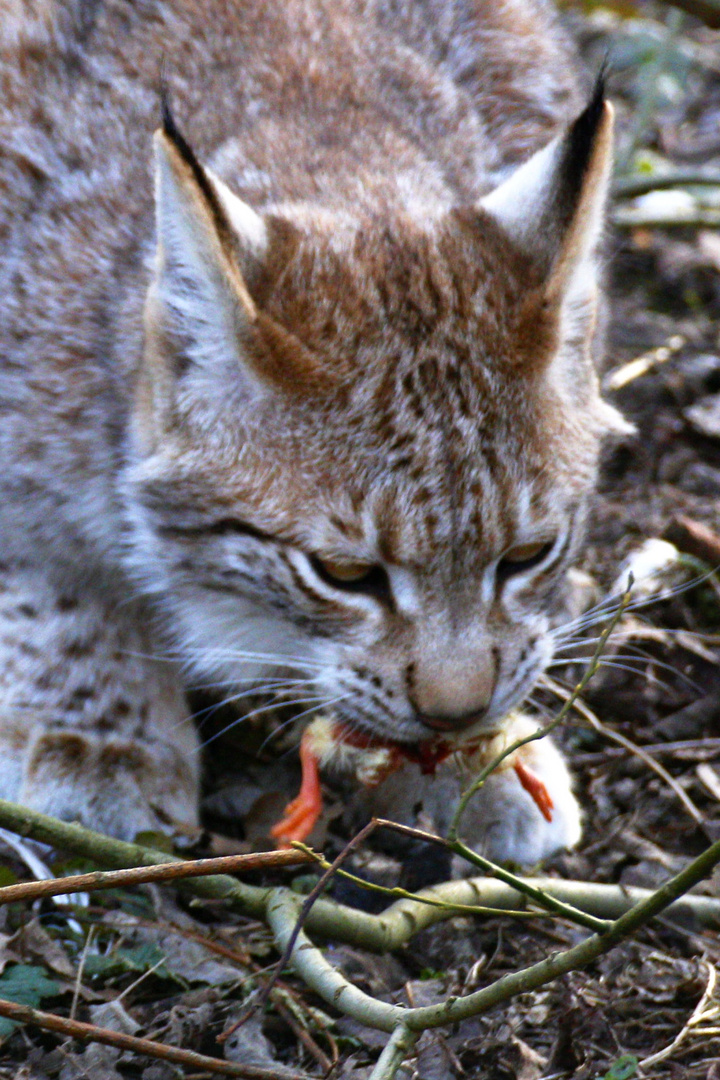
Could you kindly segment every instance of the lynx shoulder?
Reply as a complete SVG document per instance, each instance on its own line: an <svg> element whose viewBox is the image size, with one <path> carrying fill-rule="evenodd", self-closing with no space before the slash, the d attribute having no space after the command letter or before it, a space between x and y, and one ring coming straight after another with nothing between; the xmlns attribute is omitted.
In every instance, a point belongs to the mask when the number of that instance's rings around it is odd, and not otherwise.
<svg viewBox="0 0 720 1080"><path fill-rule="evenodd" d="M611 152L611 111L601 94L579 91L571 50L543 0L377 0L360 8L350 0L183 0L64 2L15 3L0 25L3 78L0 223L3 318L0 324L0 795L125 836L197 815L198 747L184 693L198 680L330 711L345 728L386 744L413 747L438 737L461 740L502 730L505 718L525 698L552 654L551 614L565 570L579 547L601 438L623 422L599 397L592 362L597 290L596 260ZM577 814L564 767L551 747L539 769L564 812L551 835L512 777L502 779L493 843L498 855L539 854L577 836ZM158 128L161 68L173 107Z"/></svg>

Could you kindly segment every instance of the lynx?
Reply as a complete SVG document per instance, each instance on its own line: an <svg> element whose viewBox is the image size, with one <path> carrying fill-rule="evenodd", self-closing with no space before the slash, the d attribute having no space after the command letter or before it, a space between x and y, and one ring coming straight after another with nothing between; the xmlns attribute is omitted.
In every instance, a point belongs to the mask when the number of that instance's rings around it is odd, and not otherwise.
<svg viewBox="0 0 720 1080"><path fill-rule="evenodd" d="M611 154L611 111L601 92L582 93L569 46L544 0L91 0L4 0L0 26L4 91L0 112L2 298L0 392L0 796L125 837L197 818L199 748L184 692L193 684L213 682L228 692L285 693L384 744L414 747L443 732L461 739L502 731L552 656L552 616L564 575L581 541L602 438L623 422L599 397L594 367L598 248ZM557 810L548 824L509 772L488 788L474 825L499 857L533 859L578 837L578 813L564 764L554 748L536 745L532 760ZM418 780L408 765L379 794L390 801ZM159 126L161 72L172 109Z"/></svg>

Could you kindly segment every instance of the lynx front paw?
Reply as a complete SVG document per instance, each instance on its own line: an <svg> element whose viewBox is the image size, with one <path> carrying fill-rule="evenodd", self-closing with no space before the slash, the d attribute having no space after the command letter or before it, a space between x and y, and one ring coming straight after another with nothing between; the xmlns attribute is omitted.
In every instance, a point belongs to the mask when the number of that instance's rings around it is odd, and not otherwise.
<svg viewBox="0 0 720 1080"><path fill-rule="evenodd" d="M171 663L153 658L160 649L152 636L153 621L141 603L120 603L112 592L95 593L90 572L86 592L69 582L63 590L36 570L14 569L2 577L0 599L0 796L46 813L130 840L146 829L171 828L171 821L194 822L197 812L199 748L179 675Z"/></svg>
<svg viewBox="0 0 720 1080"><path fill-rule="evenodd" d="M197 821L197 769L195 763L169 745L117 738L103 739L72 730L48 731L39 731L28 745L18 789L11 797L26 806L66 820L73 820L122 839L133 840L142 830L167 831L174 823L193 824Z"/></svg>

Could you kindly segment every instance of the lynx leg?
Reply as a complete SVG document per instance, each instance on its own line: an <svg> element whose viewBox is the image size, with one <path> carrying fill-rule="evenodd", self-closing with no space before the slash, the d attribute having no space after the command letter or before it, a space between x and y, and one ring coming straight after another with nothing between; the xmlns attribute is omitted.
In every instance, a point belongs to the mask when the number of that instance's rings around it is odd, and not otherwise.
<svg viewBox="0 0 720 1080"><path fill-rule="evenodd" d="M147 612L99 593L58 587L34 573L8 570L0 576L0 795L33 808L131 840L141 830L166 828L173 822L193 823L196 819L199 764L197 740L174 665L152 658L158 649L152 639Z"/></svg>

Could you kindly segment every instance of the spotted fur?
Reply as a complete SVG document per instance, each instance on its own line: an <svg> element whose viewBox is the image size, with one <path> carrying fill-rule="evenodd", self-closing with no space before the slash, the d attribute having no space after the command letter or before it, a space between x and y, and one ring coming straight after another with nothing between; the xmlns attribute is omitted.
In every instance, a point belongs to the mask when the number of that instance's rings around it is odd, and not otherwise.
<svg viewBox="0 0 720 1080"><path fill-rule="evenodd" d="M182 692L189 681L213 679L235 689L272 688L383 738L416 744L438 730L494 730L527 693L551 656L550 614L562 577L580 541L602 435L621 421L599 398L593 366L597 251L610 155L611 114L598 88L585 108L569 47L543 0L375 0L359 9L354 0L94 0L20 0L0 25L3 76L0 229L3 318L0 327L0 522L4 562L0 572L0 794L125 835L196 813L197 749ZM170 103L154 139L154 184L149 164L162 64ZM327 569L339 563L367 565L363 580L339 583ZM543 550L518 571L511 555L533 543Z"/></svg>

